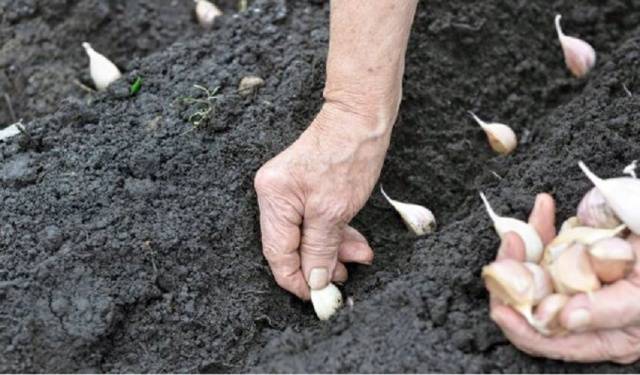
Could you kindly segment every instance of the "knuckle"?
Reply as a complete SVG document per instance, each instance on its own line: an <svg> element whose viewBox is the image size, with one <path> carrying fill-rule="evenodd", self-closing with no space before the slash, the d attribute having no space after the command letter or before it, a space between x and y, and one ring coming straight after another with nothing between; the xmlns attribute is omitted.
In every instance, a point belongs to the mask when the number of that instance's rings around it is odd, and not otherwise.
<svg viewBox="0 0 640 375"><path fill-rule="evenodd" d="M271 262L277 259L279 254L275 247L271 244L265 243L263 245L262 252L264 256L267 260Z"/></svg>
<svg viewBox="0 0 640 375"><path fill-rule="evenodd" d="M334 199L330 197L327 199L317 200L309 203L309 216L328 223L346 223L351 220L354 211L351 204L346 200Z"/></svg>
<svg viewBox="0 0 640 375"><path fill-rule="evenodd" d="M279 273L275 273L274 276L275 281L278 286L286 290L290 290L290 278L283 275Z"/></svg>
<svg viewBox="0 0 640 375"><path fill-rule="evenodd" d="M324 245L318 244L307 244L302 245L301 251L305 256L310 257L317 259L332 259L335 257L335 253L330 245L322 244Z"/></svg>
<svg viewBox="0 0 640 375"><path fill-rule="evenodd" d="M267 164L259 169L256 174L254 178L254 188L258 193L266 191L282 183L283 179L283 174L278 170L272 167Z"/></svg>

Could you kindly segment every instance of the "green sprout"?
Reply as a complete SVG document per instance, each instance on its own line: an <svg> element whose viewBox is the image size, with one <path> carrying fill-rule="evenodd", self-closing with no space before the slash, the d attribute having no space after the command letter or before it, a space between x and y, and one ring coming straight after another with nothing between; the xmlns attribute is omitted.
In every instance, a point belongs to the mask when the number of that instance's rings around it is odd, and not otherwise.
<svg viewBox="0 0 640 375"><path fill-rule="evenodd" d="M238 12L244 12L246 11L248 7L247 0L239 0L238 3Z"/></svg>
<svg viewBox="0 0 640 375"><path fill-rule="evenodd" d="M140 91L142 83L142 79L141 77L137 77L135 81L131 84L130 89L130 95L132 96L136 94Z"/></svg>
<svg viewBox="0 0 640 375"><path fill-rule="evenodd" d="M190 115L187 121L192 124L194 128L198 128L203 124L208 122L215 108L215 102L218 98L218 92L221 87L216 87L210 90L203 86L199 85L194 85L193 87L203 92L206 96L197 98L195 97L190 97L182 98L183 103L195 107L195 112Z"/></svg>

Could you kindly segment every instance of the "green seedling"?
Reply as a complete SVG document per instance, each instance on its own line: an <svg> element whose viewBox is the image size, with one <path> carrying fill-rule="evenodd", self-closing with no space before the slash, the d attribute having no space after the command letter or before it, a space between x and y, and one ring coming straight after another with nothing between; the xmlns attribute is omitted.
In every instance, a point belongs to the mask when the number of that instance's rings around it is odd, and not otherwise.
<svg viewBox="0 0 640 375"><path fill-rule="evenodd" d="M136 94L140 91L142 83L143 82L141 77L137 77L130 87L130 95L132 96Z"/></svg>
<svg viewBox="0 0 640 375"><path fill-rule="evenodd" d="M239 0L238 3L238 12L244 12L247 10L248 6L248 1L246 0Z"/></svg>
<svg viewBox="0 0 640 375"><path fill-rule="evenodd" d="M215 109L215 103L219 96L218 93L220 87L216 87L210 90L203 86L199 85L192 86L204 93L204 97L190 97L182 98L182 102L195 108L195 112L190 115L187 121L192 124L195 129L208 122Z"/></svg>

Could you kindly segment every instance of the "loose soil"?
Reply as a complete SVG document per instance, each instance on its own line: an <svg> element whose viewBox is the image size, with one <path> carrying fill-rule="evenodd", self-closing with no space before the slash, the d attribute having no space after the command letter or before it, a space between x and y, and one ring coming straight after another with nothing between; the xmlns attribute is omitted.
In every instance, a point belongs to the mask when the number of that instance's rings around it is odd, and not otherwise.
<svg viewBox="0 0 640 375"><path fill-rule="evenodd" d="M569 216L590 185L576 165L582 159L600 176L619 175L625 165L639 157L640 105L640 1L431 1L420 4L408 51L404 99L381 180L390 196L430 206L440 222L437 234L415 239L377 191L353 223L370 241L377 254L373 267L353 266L343 292L355 302L329 322L318 322L310 305L296 300L275 286L260 249L258 215L252 178L257 168L296 139L320 107L328 33L328 3L252 0L248 11L237 14L235 0L222 3L226 13L211 31L202 31L192 19L192 1L0 0L0 91L11 99L15 117L0 97L0 125L24 118L28 133L0 143L0 372L255 372L639 372L640 366L583 365L533 358L514 349L488 317L487 296L479 277L481 267L494 258L498 242L477 193L484 190L499 213L525 218L538 192L551 192L558 201L560 220ZM564 65L552 21L561 12L566 33L588 39L599 53L596 69L584 81L571 78ZM77 83L90 84L82 42L88 41L122 67L126 76L103 93L88 93ZM483 133L465 111L511 124L522 140L514 156L496 157L488 147ZM209 119L194 129L188 118L199 109L183 99L202 96L195 84L218 90ZM249 74L262 76L267 84L254 95L242 98L235 91L240 78ZM141 92L130 97L129 84L139 75L144 81Z"/></svg>

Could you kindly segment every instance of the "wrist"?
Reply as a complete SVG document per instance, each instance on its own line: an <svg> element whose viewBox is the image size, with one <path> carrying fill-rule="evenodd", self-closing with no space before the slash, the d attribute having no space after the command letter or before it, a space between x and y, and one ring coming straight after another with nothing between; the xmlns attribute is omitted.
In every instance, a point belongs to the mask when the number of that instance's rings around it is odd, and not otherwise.
<svg viewBox="0 0 640 375"><path fill-rule="evenodd" d="M396 120L401 99L402 88L400 82L396 85L350 85L343 80L339 85L333 84L328 81L323 92L325 101L321 111L330 115L339 113L362 119L356 125L365 127L367 131L380 135L384 133L390 133Z"/></svg>
<svg viewBox="0 0 640 375"><path fill-rule="evenodd" d="M377 117L374 113L382 113L382 108L375 104L375 111L373 104L361 105L355 105L351 102L326 101L314 120L310 125L308 130L324 141L335 146L348 148L353 145L370 144L386 145L385 150L389 142L393 125L392 121L384 120L381 116Z"/></svg>

